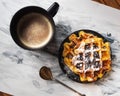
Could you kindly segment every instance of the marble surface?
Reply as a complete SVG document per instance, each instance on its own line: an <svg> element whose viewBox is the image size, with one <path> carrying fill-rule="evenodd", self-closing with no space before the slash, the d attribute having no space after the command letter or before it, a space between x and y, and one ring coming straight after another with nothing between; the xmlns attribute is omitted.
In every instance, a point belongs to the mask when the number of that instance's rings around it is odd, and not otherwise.
<svg viewBox="0 0 120 96"><path fill-rule="evenodd" d="M0 0L0 15L1 13L0 20L0 91L8 92L9 93L14 95L15 96L77 96L79 95L73 92L61 85L53 81L46 81L40 78L39 75L39 70L42 66L46 66L50 67L53 73L53 76L57 78L61 81L65 83L78 91L87 95L85 96L119 96L120 92L120 76L119 78L120 70L120 22L120 11L104 5L99 4L90 0ZM89 29L97 31L101 33L105 36L107 37L107 34L111 32L111 37L108 37L109 38L114 40L114 41L111 45L113 57L114 57L112 63L112 71L102 79L96 82L87 84L78 83L71 80L66 77L66 73L65 75L61 70L59 66L57 57L56 55L61 42L67 35L79 29ZM32 5L39 6L40 6L46 9L55 1L59 3L60 4L60 8L58 13L54 18L56 24L55 43L49 44L49 46L47 46L48 51L54 49L55 47L55 51L50 53L46 51L41 50L37 51L31 51L25 50L16 45L12 39L10 35L9 28L10 22L12 17L16 11L23 7Z"/></svg>

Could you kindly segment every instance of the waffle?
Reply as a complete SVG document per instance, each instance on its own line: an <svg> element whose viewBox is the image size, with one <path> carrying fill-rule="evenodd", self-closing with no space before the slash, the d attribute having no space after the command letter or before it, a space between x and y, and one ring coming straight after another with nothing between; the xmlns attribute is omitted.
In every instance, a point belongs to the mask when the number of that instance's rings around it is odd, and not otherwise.
<svg viewBox="0 0 120 96"><path fill-rule="evenodd" d="M105 73L111 70L111 59L110 50L110 46L109 42L104 42L103 39L93 35L94 34L83 32L85 31L80 31L78 36L75 34L71 34L69 37L69 42L65 42L63 45L63 50L62 55L64 60L64 64L68 66L72 72L73 72L78 75L79 75L81 83L82 82L92 82L97 80L98 79L103 77Z"/></svg>

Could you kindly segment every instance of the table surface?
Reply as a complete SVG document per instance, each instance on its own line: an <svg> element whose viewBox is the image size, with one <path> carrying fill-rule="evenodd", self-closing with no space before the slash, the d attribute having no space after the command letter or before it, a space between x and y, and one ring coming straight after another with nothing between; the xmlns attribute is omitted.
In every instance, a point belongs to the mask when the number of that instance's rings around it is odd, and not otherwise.
<svg viewBox="0 0 120 96"><path fill-rule="evenodd" d="M120 0L94 0L92 1L96 1L103 4L110 6L114 8L120 9Z"/></svg>
<svg viewBox="0 0 120 96"><path fill-rule="evenodd" d="M57 78L71 87L82 93L84 93L88 96L119 96L120 92L120 79L119 75L120 71L120 42L119 44L120 38L120 11L116 9L97 3L90 0L0 0L0 12L1 16L0 21L0 72L0 91L6 92L14 95L15 96L78 96L77 94L68 89L53 81L46 81L40 78L39 75L39 70L42 66L46 66L50 67L53 73L53 76ZM59 3L60 4L60 8L57 14L54 18L56 26L56 35L55 35L58 41L57 41L56 45L52 45L52 47L56 46L57 44L56 50L58 50L61 41L69 34L77 30L84 29L89 29L94 30L100 33L101 33L108 38L114 39L114 41L111 45L112 51L114 58L112 62L112 70L109 75L106 76L102 79L96 82L92 83L84 84L75 82L69 79L60 69L58 61L57 56L53 55L52 54L42 50L36 51L31 51L25 50L16 45L10 36L9 27L12 16L14 15L16 11L23 7L33 5L42 7L46 9L55 1ZM107 33L111 33L111 37L107 37ZM65 36L62 35L65 34ZM66 33L63 32L65 31Z"/></svg>

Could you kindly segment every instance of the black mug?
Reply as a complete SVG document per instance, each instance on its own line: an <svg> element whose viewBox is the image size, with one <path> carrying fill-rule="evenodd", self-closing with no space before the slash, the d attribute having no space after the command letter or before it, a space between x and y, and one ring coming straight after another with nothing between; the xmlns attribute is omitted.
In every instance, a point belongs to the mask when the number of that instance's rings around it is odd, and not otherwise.
<svg viewBox="0 0 120 96"><path fill-rule="evenodd" d="M54 34L55 30L55 24L53 18L56 14L59 8L59 4L55 2L48 8L47 12L45 9L44 9L40 7L35 6L31 6L25 7L21 9L17 12L16 12L11 21L10 26L10 32L12 37L16 44L25 49L32 50L40 49L45 47L49 42L52 38Z"/></svg>

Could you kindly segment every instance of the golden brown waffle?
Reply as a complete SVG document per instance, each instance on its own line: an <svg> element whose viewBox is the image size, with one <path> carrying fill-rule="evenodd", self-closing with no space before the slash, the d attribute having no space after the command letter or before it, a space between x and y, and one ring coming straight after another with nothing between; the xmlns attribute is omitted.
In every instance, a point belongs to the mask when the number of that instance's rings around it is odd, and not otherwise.
<svg viewBox="0 0 120 96"><path fill-rule="evenodd" d="M75 73L78 75L79 75L81 83L82 82L91 82L95 81L99 78L102 78L105 73L111 70L111 59L110 50L110 46L109 42L103 42L103 39L93 35L93 34L83 32L85 31L80 31L78 36L74 34L73 34L69 36L69 41L71 42L65 42L64 45L64 49L62 54L64 59L64 63Z"/></svg>

